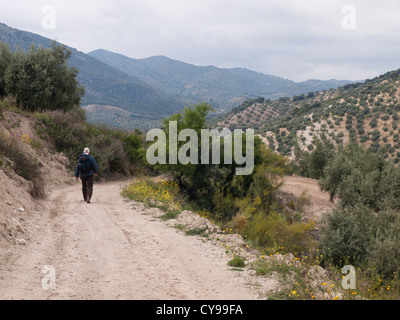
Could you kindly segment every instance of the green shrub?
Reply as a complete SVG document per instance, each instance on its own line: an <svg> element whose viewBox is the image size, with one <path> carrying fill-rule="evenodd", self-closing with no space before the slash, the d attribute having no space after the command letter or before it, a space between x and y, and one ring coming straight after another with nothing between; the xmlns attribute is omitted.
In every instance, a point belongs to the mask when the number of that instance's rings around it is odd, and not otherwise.
<svg viewBox="0 0 400 320"><path fill-rule="evenodd" d="M315 246L316 244L311 232L315 227L315 223L291 222L285 217L274 212L272 212L267 216L262 211L249 220L245 233L247 237L255 246L263 249L269 253L275 253L279 248L284 247L287 252L304 252Z"/></svg>
<svg viewBox="0 0 400 320"><path fill-rule="evenodd" d="M400 258L400 218L399 214L400 208L400 169L391 162L385 161L385 154L377 154L355 145L349 145L344 148L338 150L329 162L324 171L326 176L319 182L323 189L330 192L332 198L336 195L340 199L338 208L326 217L321 233L321 247L324 252L325 263L332 263L339 266L350 264L368 269L372 272L387 277L399 274Z"/></svg>
<svg viewBox="0 0 400 320"><path fill-rule="evenodd" d="M370 195L368 190L372 186L367 184L365 177L371 178L371 183L375 184L375 179L379 179L381 171L385 164L384 160L380 155L365 149L355 144L348 144L346 147L338 149L324 168L324 176L319 182L321 189L329 192L332 200L336 195L343 196L342 201L343 205L352 205L361 199L365 199L370 203L376 204L375 197L368 198Z"/></svg>
<svg viewBox="0 0 400 320"><path fill-rule="evenodd" d="M389 211L385 211L378 214L380 215L374 217L377 221L377 230L368 248L367 253L367 264L379 274L386 278L400 275L400 218L397 212Z"/></svg>
<svg viewBox="0 0 400 320"><path fill-rule="evenodd" d="M376 128L378 123L378 120L375 118L374 118L370 121L369 126L372 128Z"/></svg>
<svg viewBox="0 0 400 320"><path fill-rule="evenodd" d="M389 277L395 275L399 275L400 267L400 216L396 212L389 210L381 211L377 213L365 206L361 205L354 207L337 209L327 216L325 222L322 232L322 237L320 243L324 263L328 262L340 266L348 264L369 269L385 277Z"/></svg>
<svg viewBox="0 0 400 320"><path fill-rule="evenodd" d="M320 245L322 253L325 258L324 261L328 261L336 265L342 266L348 263L353 264L359 264L366 260L367 254L367 249L371 240L371 236L374 231L374 211L367 207L360 206L349 209L343 209L339 208L335 210L325 218Z"/></svg>
<svg viewBox="0 0 400 320"><path fill-rule="evenodd" d="M39 134L45 139L49 139L55 147L56 151L65 153L71 161L71 166L75 166L78 157L85 147L89 147L99 165L102 176L107 177L127 176L137 171L149 171L144 162L144 139L140 131L128 132L103 126L85 123L85 115L82 109L67 112L61 111L55 111L35 114L38 120L36 127Z"/></svg>
<svg viewBox="0 0 400 320"><path fill-rule="evenodd" d="M255 270L257 275L261 276L270 275L274 272L278 273L285 281L291 273L292 274L296 272L296 268L293 266L284 261L279 260L275 259L260 259L255 262Z"/></svg>
<svg viewBox="0 0 400 320"><path fill-rule="evenodd" d="M241 268L245 267L245 262L243 258L239 256L236 256L228 262L228 265L232 267Z"/></svg>

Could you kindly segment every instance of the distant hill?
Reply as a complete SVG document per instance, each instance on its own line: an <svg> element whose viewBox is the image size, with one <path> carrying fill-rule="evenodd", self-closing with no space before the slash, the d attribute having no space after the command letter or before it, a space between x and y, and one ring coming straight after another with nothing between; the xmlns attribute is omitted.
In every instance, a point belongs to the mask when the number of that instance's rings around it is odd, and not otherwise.
<svg viewBox="0 0 400 320"><path fill-rule="evenodd" d="M109 105L127 110L131 115L131 120L137 117L142 120L136 123L140 128L144 123L144 127L159 122L154 120L170 115L183 108L183 103L133 76L131 76L73 48L67 47L72 53L69 64L79 70L78 81L86 88L86 93L82 100L82 106L91 105ZM11 28L5 25L0 23L0 41L7 43L12 49L21 48L26 51L34 42L38 46L49 47L52 40L33 33ZM105 123L110 125L114 125L113 118L105 115L104 117L97 117L96 121ZM94 120L89 111L88 116L89 120ZM143 123L143 118L147 118Z"/></svg>
<svg viewBox="0 0 400 320"><path fill-rule="evenodd" d="M328 80L330 81L312 80L298 83L275 76L261 73L242 68L225 69L212 66L198 66L175 60L162 56L157 56L144 59L133 59L116 53L100 49L87 54L105 63L145 82L156 88L161 90L186 103L209 102L220 112L227 111L239 105L246 100L262 96L268 99L276 99L282 97L291 96L307 92L335 88L350 83L349 81Z"/></svg>
<svg viewBox="0 0 400 320"><path fill-rule="evenodd" d="M87 117L89 122L94 123L100 123L107 124L110 126L116 127L128 130L132 130L132 128L138 128L142 130L146 131L155 127L160 127L162 124L160 117L155 115L147 115L139 113L135 113L122 108L117 107L109 105L95 105L86 105L82 107L86 112Z"/></svg>
<svg viewBox="0 0 400 320"><path fill-rule="evenodd" d="M350 82L333 80L329 81L311 80L298 83L278 77L260 73L241 68L225 69L212 66L197 66L160 56L143 59L132 59L122 55L99 49L86 55L76 49L66 46L72 53L69 64L79 70L78 81L86 88L86 93L82 100L82 107L86 110L89 121L130 129L139 128L145 130L149 128L159 126L161 119L181 110L184 106L201 102L209 102L216 108L219 113L227 111L240 105L244 101L262 96L268 99L277 99L281 97L297 95L307 92L335 88ZM12 28L0 22L0 41L7 43L12 49L21 48L26 51L34 42L38 46L49 47L52 40L33 33Z"/></svg>
<svg viewBox="0 0 400 320"><path fill-rule="evenodd" d="M240 106L214 120L214 125L218 127L239 128L254 128L268 146L285 155L292 157L296 149L312 151L315 146L315 138L319 138L322 134L335 144L339 144L353 141L366 147L375 152L382 151L386 157L393 159L396 163L400 163L400 69L360 83L346 85L337 89L320 92L312 92L288 98L282 98L276 101L264 100L263 98L247 101Z"/></svg>

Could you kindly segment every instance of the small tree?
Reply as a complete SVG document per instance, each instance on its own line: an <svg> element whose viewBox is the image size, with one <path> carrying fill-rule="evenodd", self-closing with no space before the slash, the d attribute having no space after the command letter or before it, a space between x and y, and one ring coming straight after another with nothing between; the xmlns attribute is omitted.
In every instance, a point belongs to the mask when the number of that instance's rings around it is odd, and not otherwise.
<svg viewBox="0 0 400 320"><path fill-rule="evenodd" d="M213 110L211 106L205 103L190 108L186 107L182 113L175 114L163 121L165 131L167 138L166 151L167 149L167 157L169 154L169 122L177 122L177 133L185 129L194 129L199 137L201 134L201 130L207 128L206 123L206 117L209 112ZM199 165L191 164L180 164L179 162L176 164L170 164L170 159L167 160L167 165L160 167L163 170L172 173L182 187L184 183L182 178L186 178L191 181L195 180L196 175L200 173L201 170ZM184 142L179 142L177 146L177 150L186 143ZM197 148L201 149L200 140ZM199 156L199 164L200 162L200 154Z"/></svg>
<svg viewBox="0 0 400 320"><path fill-rule="evenodd" d="M315 138L314 141L315 149L310 156L310 164L309 162L310 170L310 177L314 179L321 179L324 175L324 169L328 162L331 158L335 151L335 146L322 134L321 139Z"/></svg>
<svg viewBox="0 0 400 320"><path fill-rule="evenodd" d="M2 43L0 43L0 97L4 97L6 93L5 91L6 83L5 77L5 73L8 67L12 62L13 56L9 48L6 44Z"/></svg>
<svg viewBox="0 0 400 320"><path fill-rule="evenodd" d="M70 110L80 105L80 100L84 93L84 88L80 86L76 78L78 74L78 70L67 65L67 60L71 57L71 52L64 46L60 46L53 42L50 49L38 48L33 44L29 50L25 54L21 51L16 51L13 55L11 62L4 72L5 93L16 97L17 103L23 108L30 111L41 110Z"/></svg>
<svg viewBox="0 0 400 320"><path fill-rule="evenodd" d="M320 185L321 189L329 192L332 200L337 194L340 198L343 206L352 206L358 203L362 203L370 207L375 209L378 204L377 195L378 187L381 182L382 173L387 165L381 153L374 153L355 144L348 144L345 148L340 148L328 163L324 170L324 177L320 181Z"/></svg>

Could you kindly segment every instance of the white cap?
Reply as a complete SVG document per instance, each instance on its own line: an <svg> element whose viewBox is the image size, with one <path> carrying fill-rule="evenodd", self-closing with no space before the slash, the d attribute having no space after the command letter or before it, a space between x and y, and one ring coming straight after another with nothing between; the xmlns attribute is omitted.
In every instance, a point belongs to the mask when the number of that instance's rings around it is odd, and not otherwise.
<svg viewBox="0 0 400 320"><path fill-rule="evenodd" d="M89 154L90 153L90 149L89 148L85 148L84 151L85 154Z"/></svg>

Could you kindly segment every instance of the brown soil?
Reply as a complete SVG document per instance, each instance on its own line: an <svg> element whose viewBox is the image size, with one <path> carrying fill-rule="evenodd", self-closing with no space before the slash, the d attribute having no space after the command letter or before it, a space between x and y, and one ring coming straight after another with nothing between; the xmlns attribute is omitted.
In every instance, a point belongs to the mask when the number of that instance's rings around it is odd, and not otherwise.
<svg viewBox="0 0 400 320"><path fill-rule="evenodd" d="M323 216L334 208L335 204L334 202L329 201L329 194L320 190L317 180L302 177L294 176L287 176L283 179L284 183L280 190L295 197L296 198L300 198L303 194L308 200L308 204L305 205L303 210L306 218L310 220L320 221Z"/></svg>

